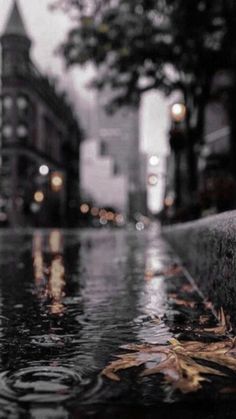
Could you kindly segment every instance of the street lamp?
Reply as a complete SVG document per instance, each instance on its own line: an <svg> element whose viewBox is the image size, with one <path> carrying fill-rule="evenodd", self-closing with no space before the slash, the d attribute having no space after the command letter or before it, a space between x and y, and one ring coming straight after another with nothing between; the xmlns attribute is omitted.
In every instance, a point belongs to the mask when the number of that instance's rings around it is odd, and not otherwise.
<svg viewBox="0 0 236 419"><path fill-rule="evenodd" d="M42 203L44 200L44 193L41 191L36 191L34 195L34 198L35 202L40 203Z"/></svg>
<svg viewBox="0 0 236 419"><path fill-rule="evenodd" d="M175 123L179 123L183 121L185 121L184 120L186 116L186 106L182 103L176 103L172 105L171 109L171 113L172 121L177 122Z"/></svg>
<svg viewBox="0 0 236 419"><path fill-rule="evenodd" d="M154 167L154 166L158 166L160 162L160 158L156 155L151 155L153 156L150 156L149 160L149 164Z"/></svg>
<svg viewBox="0 0 236 419"><path fill-rule="evenodd" d="M85 203L80 206L80 210L82 214L88 214L90 209L89 205Z"/></svg>
<svg viewBox="0 0 236 419"><path fill-rule="evenodd" d="M49 167L46 165L41 165L39 168L39 173L43 176L47 176L49 172Z"/></svg>
<svg viewBox="0 0 236 419"><path fill-rule="evenodd" d="M51 177L51 186L53 191L57 191L56 192L61 190L63 186L63 178L61 173L59 172L54 172Z"/></svg>
<svg viewBox="0 0 236 419"><path fill-rule="evenodd" d="M180 207L182 199L181 198L181 158L182 150L184 149L186 141L186 135L185 128L183 123L185 120L187 111L186 106L182 103L174 103L171 108L171 119L170 142L170 146L173 151L175 160L175 180L174 178L175 186L175 204L176 208Z"/></svg>
<svg viewBox="0 0 236 419"><path fill-rule="evenodd" d="M151 186L156 186L158 182L158 178L157 174L150 174L148 178L148 184Z"/></svg>

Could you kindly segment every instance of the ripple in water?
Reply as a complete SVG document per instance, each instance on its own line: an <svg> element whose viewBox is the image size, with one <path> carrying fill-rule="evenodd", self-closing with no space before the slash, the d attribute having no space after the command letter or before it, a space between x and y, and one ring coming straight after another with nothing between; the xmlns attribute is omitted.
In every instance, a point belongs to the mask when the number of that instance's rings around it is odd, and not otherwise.
<svg viewBox="0 0 236 419"><path fill-rule="evenodd" d="M55 366L45 365L43 366L35 366L21 369L14 372L4 372L0 374L0 396L6 399L14 401L43 403L47 402L51 403L53 402L57 403L72 398L76 395L81 395L86 397L87 392L90 394L96 391L99 385L98 382L95 383L88 379L84 379L78 372L74 372L69 368L62 366Z"/></svg>
<svg viewBox="0 0 236 419"><path fill-rule="evenodd" d="M67 340L63 335L62 337L60 336L51 334L51 335L34 336L31 341L33 345L40 346L46 348L56 347L56 348L60 347L64 347L64 346L67 341Z"/></svg>

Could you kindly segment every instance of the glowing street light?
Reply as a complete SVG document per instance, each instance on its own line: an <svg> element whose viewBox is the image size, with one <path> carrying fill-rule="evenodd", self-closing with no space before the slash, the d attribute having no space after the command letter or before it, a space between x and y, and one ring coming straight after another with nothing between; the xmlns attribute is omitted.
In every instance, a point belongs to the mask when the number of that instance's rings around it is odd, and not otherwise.
<svg viewBox="0 0 236 419"><path fill-rule="evenodd" d="M169 137L170 146L174 153L174 160L175 158L174 167L175 172L174 177L175 201L175 207L178 208L181 206L182 179L181 166L181 155L182 151L185 147L186 143L186 127L184 128L181 123L185 120L187 111L186 106L182 103L176 103L172 105L171 110L172 126L170 132L170 139Z"/></svg>
<svg viewBox="0 0 236 419"><path fill-rule="evenodd" d="M42 203L44 200L44 193L41 191L37 191L36 193L35 191L34 198L35 202L40 203Z"/></svg>
<svg viewBox="0 0 236 419"><path fill-rule="evenodd" d="M90 208L88 204L85 203L80 206L80 210L82 214L87 214L89 212Z"/></svg>
<svg viewBox="0 0 236 419"><path fill-rule="evenodd" d="M41 165L39 168L39 173L43 176L47 176L49 172L49 167L46 165Z"/></svg>
<svg viewBox="0 0 236 419"><path fill-rule="evenodd" d="M180 103L176 103L172 105L171 110L171 114L173 121L177 122L181 122L185 119L186 115L186 106L184 104Z"/></svg>
<svg viewBox="0 0 236 419"><path fill-rule="evenodd" d="M51 184L53 192L54 191L60 191L63 185L63 178L61 174L62 173L56 172L55 171L52 175L51 180Z"/></svg>
<svg viewBox="0 0 236 419"><path fill-rule="evenodd" d="M152 175L149 175L148 180L148 184L151 186L156 186L158 182L158 176L154 174L150 174Z"/></svg>
<svg viewBox="0 0 236 419"><path fill-rule="evenodd" d="M160 158L158 156L154 155L152 155L149 159L149 164L152 166L158 166L160 162Z"/></svg>

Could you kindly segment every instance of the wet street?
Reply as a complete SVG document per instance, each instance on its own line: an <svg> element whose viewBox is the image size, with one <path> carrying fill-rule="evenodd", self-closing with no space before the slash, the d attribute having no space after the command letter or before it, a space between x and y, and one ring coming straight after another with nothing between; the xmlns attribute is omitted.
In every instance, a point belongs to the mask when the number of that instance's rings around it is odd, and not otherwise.
<svg viewBox="0 0 236 419"><path fill-rule="evenodd" d="M233 417L236 394L236 371L234 363L234 347L224 321L216 319L211 306L198 291L176 257L161 237L156 225L143 232L105 229L74 231L46 231L18 232L2 231L0 237L0 347L0 418L7 418L117 418L194 418ZM150 373L151 368L174 354L176 367L163 364L163 368ZM217 355L220 349L219 342L231 352L230 362ZM196 364L189 345L191 341L198 342L194 347L195 354L199 351L200 362ZM181 361L186 371L180 379L177 364ZM206 356L209 350L215 357ZM216 359L220 366L216 370ZM188 348L187 359L185 353Z"/></svg>

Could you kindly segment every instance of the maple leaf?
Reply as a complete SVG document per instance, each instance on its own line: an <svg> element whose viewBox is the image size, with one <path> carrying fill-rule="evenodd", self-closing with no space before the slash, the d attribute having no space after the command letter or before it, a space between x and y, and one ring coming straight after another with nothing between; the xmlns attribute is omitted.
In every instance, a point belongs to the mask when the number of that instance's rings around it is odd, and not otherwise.
<svg viewBox="0 0 236 419"><path fill-rule="evenodd" d="M234 339L229 339L225 341L209 343L189 341L185 342L180 342L175 339L171 339L168 345L152 345L146 344L140 345L132 344L123 346L123 348L135 352L118 355L119 359L110 363L102 372L103 375L112 380L119 382L120 378L117 372L129 368L145 365L148 361L155 365L150 368L146 368L141 374L142 377L162 373L166 382L172 385L174 389L178 389L183 393L195 392L202 388L202 381L210 381L205 375L217 375L219 376L226 375L218 368L222 366L236 372L236 351ZM214 363L214 367L209 367L200 363L199 360Z"/></svg>
<svg viewBox="0 0 236 419"><path fill-rule="evenodd" d="M171 342L174 347L174 351L180 354L183 354L193 359L200 359L206 361L210 361L214 363L219 366L227 367L235 372L236 370L236 356L235 339L229 339L225 341L219 342L206 343L200 342L182 342L181 344L176 340L172 338Z"/></svg>
<svg viewBox="0 0 236 419"><path fill-rule="evenodd" d="M221 375L221 373L212 368L209 368L201 365L196 362L189 357L184 355L173 353L168 357L166 361L161 362L158 366L144 370L141 376L147 376L159 373L163 373L166 381L173 385L174 388L180 390L184 393L193 392L199 390L201 387L201 382L206 380L206 378L201 376L201 373L208 374Z"/></svg>
<svg viewBox="0 0 236 419"><path fill-rule="evenodd" d="M102 372L101 374L114 381L120 381L120 377L116 374L117 371L124 370L134 367L137 367L142 365L149 361L160 359L162 359L163 360L166 356L164 352L162 354L158 352L154 352L143 350L145 351L136 352L132 354L128 354L120 355L117 356L119 359L110 363Z"/></svg>

